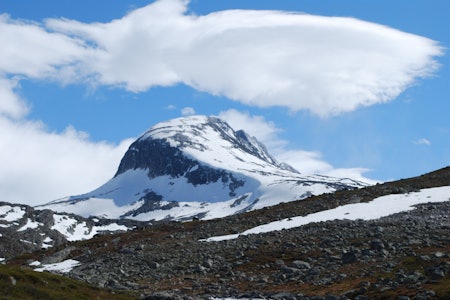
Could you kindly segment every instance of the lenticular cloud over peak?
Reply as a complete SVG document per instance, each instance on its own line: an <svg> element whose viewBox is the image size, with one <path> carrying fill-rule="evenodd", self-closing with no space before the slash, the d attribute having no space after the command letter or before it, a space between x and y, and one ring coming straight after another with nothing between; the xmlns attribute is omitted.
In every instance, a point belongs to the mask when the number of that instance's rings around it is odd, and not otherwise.
<svg viewBox="0 0 450 300"><path fill-rule="evenodd" d="M61 64L57 61L36 62L36 66L50 64L54 73L60 73L66 82L84 80L94 84L119 86L134 92L141 92L156 86L169 86L181 83L212 94L223 96L250 105L262 107L283 106L295 111L305 109L321 116L326 116L351 111L359 107L391 101L419 79L431 75L438 67L435 58L443 54L442 48L433 40L380 25L352 18L315 16L306 14L275 11L235 10L221 11L202 16L187 13L188 0L161 0L131 12L122 18L106 23L94 23L88 24L68 19L47 19L43 25L25 25L41 27L41 33L65 43L54 43L72 49L66 59L60 58ZM14 48L15 39L6 41ZM8 53L1 53L3 58L7 60ZM3 23L12 21L2 18Z"/></svg>

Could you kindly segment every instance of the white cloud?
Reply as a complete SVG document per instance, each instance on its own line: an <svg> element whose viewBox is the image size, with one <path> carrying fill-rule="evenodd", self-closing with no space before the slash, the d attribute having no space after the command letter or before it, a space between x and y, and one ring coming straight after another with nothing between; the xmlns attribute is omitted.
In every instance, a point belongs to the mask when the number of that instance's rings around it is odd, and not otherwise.
<svg viewBox="0 0 450 300"><path fill-rule="evenodd" d="M424 145L428 146L432 144L431 143L428 139L424 138L420 138L422 139L419 139L415 141L414 140L414 144L420 145Z"/></svg>
<svg viewBox="0 0 450 300"><path fill-rule="evenodd" d="M188 116L193 115L196 113L194 109L195 108L189 107L185 107L181 110L181 114L184 116Z"/></svg>
<svg viewBox="0 0 450 300"><path fill-rule="evenodd" d="M254 136L260 141L266 145L270 153L274 155L278 161L287 163L302 173L309 174L318 174L342 178L350 178L373 184L377 182L362 175L371 170L364 168L336 168L323 159L320 152L312 151L308 151L297 149L289 149L289 142L279 138L278 133L282 131L272 122L268 121L262 116L253 116L248 113L231 109L226 111L222 111L218 116L226 121L232 127L237 130L241 129Z"/></svg>
<svg viewBox="0 0 450 300"><path fill-rule="evenodd" d="M49 19L43 24L12 20L8 15L0 14L0 58L0 72L36 78L50 78L66 83L84 81L94 85L99 84L120 86L134 92L144 91L154 86L168 86L183 83L202 91L224 96L246 104L263 107L284 106L294 111L305 109L322 116L351 111L361 106L367 106L392 100L417 80L433 73L438 68L434 58L444 53L437 43L429 39L380 25L351 18L318 16L277 11L231 10L198 16L186 13L188 0L161 0L131 12L122 18L106 23L86 23L64 19Z"/></svg>
<svg viewBox="0 0 450 300"><path fill-rule="evenodd" d="M330 164L324 161L319 152L299 150L285 150L280 152L277 157L280 161L287 162L295 168L303 173L310 174L322 174L326 171L327 172L333 168Z"/></svg>
<svg viewBox="0 0 450 300"><path fill-rule="evenodd" d="M40 204L62 197L89 191L101 185L114 175L117 167L131 140L126 140L117 145L101 142L90 142L86 133L80 132L70 127L63 133L49 132L42 123L36 122L11 120L0 116L0 201L3 201L33 205Z"/></svg>
<svg viewBox="0 0 450 300"><path fill-rule="evenodd" d="M29 109L25 100L18 96L20 88L18 78L9 79L0 77L0 196L0 201L33 205L40 204L65 196L87 192L97 187L113 176L116 169L131 140L124 140L118 145L102 142L93 142L89 140L88 134L69 127L62 133L51 132L40 122L25 120Z"/></svg>
<svg viewBox="0 0 450 300"><path fill-rule="evenodd" d="M380 25L351 18L318 16L274 11L234 10L218 12L203 16L186 14L188 1L180 0L157 1L112 22L87 24L65 19L48 19L45 27L64 35L77 37L92 47L78 59L84 70L98 84L120 85L131 91L143 91L155 85L165 86L184 83L197 89L218 95L222 95L240 102L261 107L284 106L294 110L306 109L321 116L331 115L353 110L359 107L391 101L418 79L429 75L437 69L436 56L442 55L442 49L432 40Z"/></svg>
<svg viewBox="0 0 450 300"><path fill-rule="evenodd" d="M46 29L35 23L14 20L5 14L0 14L0 49L0 73L23 75L32 78L53 78L62 81L74 81L83 78L78 65L87 59L87 54L93 50L85 45L83 40L73 38L61 33L50 32Z"/></svg>
<svg viewBox="0 0 450 300"><path fill-rule="evenodd" d="M167 106L166 107L167 110L172 110L176 109L176 106L171 104Z"/></svg>
<svg viewBox="0 0 450 300"><path fill-rule="evenodd" d="M15 119L19 119L23 117L28 113L29 109L25 101L20 98L14 91L18 84L18 79L8 79L0 77L0 97L1 101L0 110L0 117L1 115Z"/></svg>

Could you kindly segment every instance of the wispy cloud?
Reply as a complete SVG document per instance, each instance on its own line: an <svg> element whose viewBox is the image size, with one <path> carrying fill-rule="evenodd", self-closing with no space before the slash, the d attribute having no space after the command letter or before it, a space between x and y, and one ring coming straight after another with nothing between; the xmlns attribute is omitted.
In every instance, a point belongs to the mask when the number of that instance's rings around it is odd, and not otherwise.
<svg viewBox="0 0 450 300"><path fill-rule="evenodd" d="M196 113L194 108L190 107L185 107L181 110L181 114L184 116L188 116L193 115Z"/></svg>
<svg viewBox="0 0 450 300"><path fill-rule="evenodd" d="M414 141L414 144L419 145L424 145L428 146L432 144L431 143L428 139L424 138L420 138L420 139Z"/></svg>

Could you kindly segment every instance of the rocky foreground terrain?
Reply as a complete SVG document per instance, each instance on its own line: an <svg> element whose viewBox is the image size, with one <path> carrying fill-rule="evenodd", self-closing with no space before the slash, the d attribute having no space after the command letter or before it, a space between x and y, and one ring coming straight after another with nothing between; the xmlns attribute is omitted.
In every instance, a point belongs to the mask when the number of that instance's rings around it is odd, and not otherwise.
<svg viewBox="0 0 450 300"><path fill-rule="evenodd" d="M450 202L421 204L414 210L371 221L331 221L311 224L296 228L268 233L242 236L237 239L219 242L206 242L200 240L213 236L237 233L249 228L276 220L303 215L350 203L366 202L383 195L413 192L423 188L450 185L450 167L414 178L353 190L346 190L309 198L243 214L208 221L174 222L163 222L124 233L98 236L90 240L70 243L61 246L15 258L7 263L29 268L31 262L54 263L72 259L81 263L64 275L72 278L110 289L128 291L137 298L152 299L205 299L213 297L292 299L450 299Z"/></svg>

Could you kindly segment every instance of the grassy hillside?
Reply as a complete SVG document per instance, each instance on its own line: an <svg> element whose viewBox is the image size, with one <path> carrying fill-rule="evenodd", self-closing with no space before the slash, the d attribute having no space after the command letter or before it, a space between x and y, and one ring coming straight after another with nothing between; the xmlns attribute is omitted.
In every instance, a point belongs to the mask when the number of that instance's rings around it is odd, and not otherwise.
<svg viewBox="0 0 450 300"><path fill-rule="evenodd" d="M100 289L78 281L68 278L44 272L40 273L27 269L12 266L0 265L0 299L90 299L136 299L138 298L130 294L121 293Z"/></svg>

